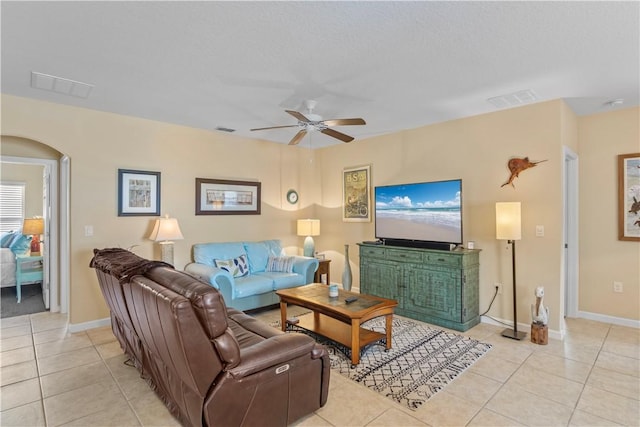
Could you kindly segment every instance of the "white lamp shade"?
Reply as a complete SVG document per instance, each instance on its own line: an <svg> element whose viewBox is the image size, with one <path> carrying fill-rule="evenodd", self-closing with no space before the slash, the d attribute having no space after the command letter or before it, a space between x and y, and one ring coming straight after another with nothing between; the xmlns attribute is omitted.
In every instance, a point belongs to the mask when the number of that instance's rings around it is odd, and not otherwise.
<svg viewBox="0 0 640 427"><path fill-rule="evenodd" d="M297 236L316 236L320 235L320 220L316 219L302 219L297 221Z"/></svg>
<svg viewBox="0 0 640 427"><path fill-rule="evenodd" d="M182 240L183 238L178 222L176 218L170 218L167 216L164 218L157 219L155 224L153 230L149 236L149 239L155 241L161 241Z"/></svg>
<svg viewBox="0 0 640 427"><path fill-rule="evenodd" d="M498 202L496 205L496 239L501 240L521 240L521 202Z"/></svg>

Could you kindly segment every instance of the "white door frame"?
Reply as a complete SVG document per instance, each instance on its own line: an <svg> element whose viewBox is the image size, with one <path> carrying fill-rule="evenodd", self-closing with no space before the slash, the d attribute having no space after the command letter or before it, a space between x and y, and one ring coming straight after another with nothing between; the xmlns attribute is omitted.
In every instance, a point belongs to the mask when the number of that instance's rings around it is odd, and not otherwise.
<svg viewBox="0 0 640 427"><path fill-rule="evenodd" d="M563 145L563 168L562 172L563 176L563 238L564 242L563 257L563 291L561 294L565 301L561 306L565 311L564 316L569 317L578 317L579 287L579 283L578 279L579 271L579 237L578 172L578 155L569 148Z"/></svg>
<svg viewBox="0 0 640 427"><path fill-rule="evenodd" d="M44 173L49 176L49 180L44 180L44 185L49 185L48 192L50 196L49 201L50 206L44 211L45 217L49 215L47 223L48 229L45 229L45 237L46 253L49 257L44 261L49 273L49 308L51 312L68 313L69 271L68 262L60 262L61 259L69 260L68 233L68 209L61 208L60 201L68 203L69 187L69 176L68 157L60 160L61 169L58 168L58 160L48 159L8 156L0 156L0 162L20 164L42 165L45 169Z"/></svg>

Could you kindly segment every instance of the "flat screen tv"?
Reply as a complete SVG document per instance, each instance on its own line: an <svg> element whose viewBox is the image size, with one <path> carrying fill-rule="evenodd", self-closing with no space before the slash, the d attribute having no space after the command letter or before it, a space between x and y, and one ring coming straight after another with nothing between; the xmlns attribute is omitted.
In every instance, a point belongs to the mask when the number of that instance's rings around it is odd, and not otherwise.
<svg viewBox="0 0 640 427"><path fill-rule="evenodd" d="M462 226L462 180L452 180L392 185L375 187L375 237L389 245L428 247L447 249L450 244L460 245L463 241Z"/></svg>

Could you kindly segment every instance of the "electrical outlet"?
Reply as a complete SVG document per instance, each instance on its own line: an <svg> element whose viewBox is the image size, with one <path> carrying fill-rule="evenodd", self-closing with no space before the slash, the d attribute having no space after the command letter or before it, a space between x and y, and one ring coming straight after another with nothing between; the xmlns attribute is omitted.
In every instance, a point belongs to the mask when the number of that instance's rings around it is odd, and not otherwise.
<svg viewBox="0 0 640 427"><path fill-rule="evenodd" d="M503 285L500 283L496 282L495 285L495 286L498 290L497 294L498 293L500 296L503 292Z"/></svg>
<svg viewBox="0 0 640 427"><path fill-rule="evenodd" d="M613 292L620 293L624 292L623 291L623 283L621 282L614 281L613 284Z"/></svg>

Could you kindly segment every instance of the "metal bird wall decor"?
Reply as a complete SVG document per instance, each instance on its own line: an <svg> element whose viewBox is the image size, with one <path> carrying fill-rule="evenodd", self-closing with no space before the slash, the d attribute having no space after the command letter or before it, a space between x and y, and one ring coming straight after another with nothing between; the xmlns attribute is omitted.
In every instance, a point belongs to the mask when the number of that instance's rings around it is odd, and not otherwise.
<svg viewBox="0 0 640 427"><path fill-rule="evenodd" d="M531 162L528 157L523 158L511 158L508 163L508 167L511 173L508 181L504 183L501 187L511 184L511 186L515 188L513 182L516 177L518 177L521 172L525 170L535 166L540 163L548 160L544 160L535 162Z"/></svg>

